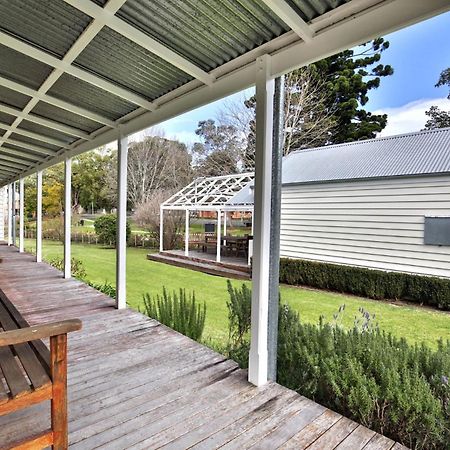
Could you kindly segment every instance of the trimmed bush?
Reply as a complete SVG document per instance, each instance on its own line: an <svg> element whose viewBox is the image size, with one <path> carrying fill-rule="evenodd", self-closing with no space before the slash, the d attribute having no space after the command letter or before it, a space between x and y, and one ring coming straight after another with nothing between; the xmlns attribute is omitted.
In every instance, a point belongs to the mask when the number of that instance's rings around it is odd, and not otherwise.
<svg viewBox="0 0 450 450"><path fill-rule="evenodd" d="M401 299L431 306L441 309L450 310L450 280L441 278L416 275L397 272L388 272L349 266L295 259L281 258L280 263L280 282L292 285L303 285L366 297L374 299Z"/></svg>
<svg viewBox="0 0 450 450"><path fill-rule="evenodd" d="M413 449L423 449L448 450L450 439L450 342L439 342L438 349L434 351L424 345L411 346L403 339L398 339L387 333L380 331L375 316L361 308L360 317L356 317L353 328L348 331L341 326L345 305L340 307L332 323L327 323L321 318L317 325L302 323L298 314L286 305L280 305L277 376L279 383L340 413ZM240 341L230 341L229 353L243 368L248 366L249 336L247 332ZM230 323L230 336L239 335L239 330L248 330L249 317L230 311L237 306L234 301L229 301L230 317L239 319ZM231 290L229 285L229 292L238 298L246 298L250 291L246 288Z"/></svg>
<svg viewBox="0 0 450 450"><path fill-rule="evenodd" d="M206 302L202 306L197 303L194 292L187 297L185 289L180 289L179 295L174 291L171 295L164 287L162 296L151 297L148 293L143 296L145 312L148 316L155 319L173 329L199 342L204 329L206 314Z"/></svg>
<svg viewBox="0 0 450 450"><path fill-rule="evenodd" d="M97 235L100 243L106 244L112 246L116 247L117 225L117 215L113 214L102 216L95 220L94 224L95 232ZM127 220L126 227L126 236L127 242L129 238L131 233L131 229L129 224Z"/></svg>

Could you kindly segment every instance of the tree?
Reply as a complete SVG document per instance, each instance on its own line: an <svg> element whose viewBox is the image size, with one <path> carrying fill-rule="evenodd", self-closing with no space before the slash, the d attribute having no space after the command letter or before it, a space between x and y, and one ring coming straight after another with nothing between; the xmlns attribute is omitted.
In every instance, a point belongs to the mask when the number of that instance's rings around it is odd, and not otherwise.
<svg viewBox="0 0 450 450"><path fill-rule="evenodd" d="M449 88L449 93L447 97L449 100L450 98L450 67L441 72L439 79L435 86L436 87L438 87L447 85Z"/></svg>
<svg viewBox="0 0 450 450"><path fill-rule="evenodd" d="M114 213L109 215L104 215L96 219L94 223L95 232L98 237L100 242L112 246L116 246L117 228L117 217ZM128 242L131 232L130 225L127 220L126 225L126 238Z"/></svg>
<svg viewBox="0 0 450 450"><path fill-rule="evenodd" d="M175 190L179 189L187 184L192 180L191 157L185 145L177 141L167 139L161 136L147 136L141 141L131 143L128 152L128 198L132 208L137 208L139 205L144 204L157 192L163 190ZM111 184L116 187L116 172L113 170Z"/></svg>
<svg viewBox="0 0 450 450"><path fill-rule="evenodd" d="M238 171L241 160L242 150L245 144L245 136L241 135L233 124L217 123L211 119L200 121L196 130L196 134L202 138L202 142L195 143L192 149L197 174L201 176L217 176L235 173Z"/></svg>
<svg viewBox="0 0 450 450"><path fill-rule="evenodd" d="M80 155L74 159L72 167L72 203L74 207L80 206L85 210L104 208L109 210L112 206L105 180L108 172L111 168L113 158L110 152L103 154L97 151L92 151Z"/></svg>
<svg viewBox="0 0 450 450"><path fill-rule="evenodd" d="M444 111L440 110L437 106L431 106L429 110L424 113L429 117L429 118L425 124L425 130L430 130L434 129L450 127L450 111Z"/></svg>
<svg viewBox="0 0 450 450"><path fill-rule="evenodd" d="M444 111L440 110L437 106L431 106L429 110L424 113L430 118L426 122L424 130L428 130L450 127L450 111ZM450 67L441 72L439 79L435 86L438 87L447 85L450 87ZM450 90L447 98L450 99Z"/></svg>

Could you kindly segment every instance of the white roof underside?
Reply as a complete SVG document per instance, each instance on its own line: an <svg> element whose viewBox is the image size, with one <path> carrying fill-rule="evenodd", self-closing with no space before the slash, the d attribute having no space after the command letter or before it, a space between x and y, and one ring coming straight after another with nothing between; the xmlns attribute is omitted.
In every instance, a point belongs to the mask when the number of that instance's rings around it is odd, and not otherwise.
<svg viewBox="0 0 450 450"><path fill-rule="evenodd" d="M253 201L249 204L234 200L237 194L251 184L254 178L254 172L244 173L231 175L199 178L195 180L187 186L175 194L161 205L163 209L182 210L215 210L219 209L224 210L253 209Z"/></svg>
<svg viewBox="0 0 450 450"><path fill-rule="evenodd" d="M51 0L0 0L0 186L73 156L116 140L121 135L131 134L193 109L254 85L257 57L266 54L271 55L271 76L274 77L337 52L449 10L450 0L411 1L407 0L201 0L195 2L184 0Z"/></svg>

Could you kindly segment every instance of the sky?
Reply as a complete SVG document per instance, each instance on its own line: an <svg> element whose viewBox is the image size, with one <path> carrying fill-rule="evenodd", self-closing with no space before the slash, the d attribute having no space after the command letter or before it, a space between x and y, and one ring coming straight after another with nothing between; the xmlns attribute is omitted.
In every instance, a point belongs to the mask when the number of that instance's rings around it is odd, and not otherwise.
<svg viewBox="0 0 450 450"><path fill-rule="evenodd" d="M375 113L388 113L388 125L379 136L391 135L415 131L422 129L427 119L425 112L432 105L436 105L445 110L450 110L450 100L447 99L448 91L446 87L436 88L435 85L442 70L450 66L450 12L449 12L383 37L391 43L389 49L384 52L381 63L393 65L394 75L382 79L380 87L376 90L370 91L367 109ZM216 119L224 101L223 99L167 121L157 126L158 131L168 138L175 138L189 145L199 140L195 133L199 120ZM231 99L242 100L252 94L253 90L249 90L233 95Z"/></svg>

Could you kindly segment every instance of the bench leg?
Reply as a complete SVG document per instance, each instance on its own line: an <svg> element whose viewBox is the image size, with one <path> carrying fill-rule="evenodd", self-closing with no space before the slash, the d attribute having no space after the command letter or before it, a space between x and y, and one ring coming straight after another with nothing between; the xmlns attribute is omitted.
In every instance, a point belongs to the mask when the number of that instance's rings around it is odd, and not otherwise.
<svg viewBox="0 0 450 450"><path fill-rule="evenodd" d="M50 338L51 366L52 390L51 411L51 425L53 433L53 450L66 450L68 447L68 432L67 409L67 334L55 336Z"/></svg>

